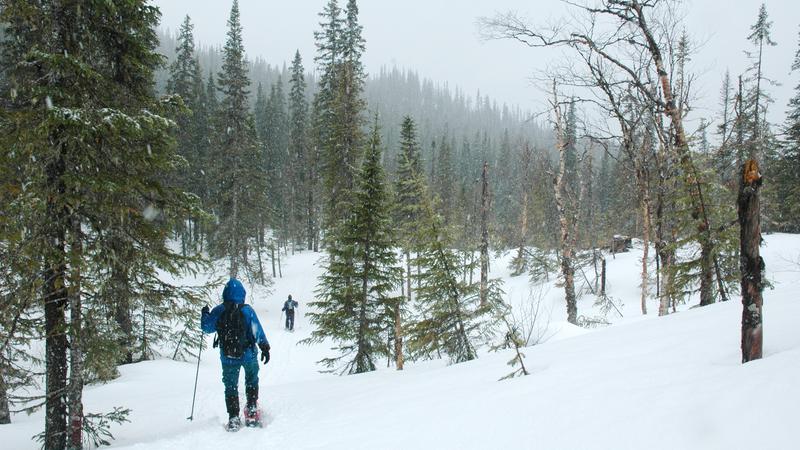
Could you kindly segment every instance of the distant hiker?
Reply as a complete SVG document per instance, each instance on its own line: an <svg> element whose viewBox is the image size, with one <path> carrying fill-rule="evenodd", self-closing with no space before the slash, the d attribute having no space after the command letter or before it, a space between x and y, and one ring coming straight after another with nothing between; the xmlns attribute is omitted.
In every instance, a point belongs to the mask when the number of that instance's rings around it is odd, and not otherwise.
<svg viewBox="0 0 800 450"><path fill-rule="evenodd" d="M288 298L284 304L282 311L284 311L286 315L285 329L293 332L294 322L295 310L298 306L298 302L294 301L291 295L288 295Z"/></svg>
<svg viewBox="0 0 800 450"><path fill-rule="evenodd" d="M244 368L245 376L246 406L244 412L246 426L260 426L260 413L258 409L258 366L256 345L261 351L261 359L266 365L270 358L270 346L255 311L248 305L244 304L246 293L245 288L239 280L231 278L224 288L222 295L223 303L215 307L209 312L209 306L202 307L201 318L201 326L204 333L217 333L214 343L215 348L219 344L223 381L225 388L225 399L229 420L227 427L228 431L238 431L241 426L239 415L239 401L238 388L240 368Z"/></svg>

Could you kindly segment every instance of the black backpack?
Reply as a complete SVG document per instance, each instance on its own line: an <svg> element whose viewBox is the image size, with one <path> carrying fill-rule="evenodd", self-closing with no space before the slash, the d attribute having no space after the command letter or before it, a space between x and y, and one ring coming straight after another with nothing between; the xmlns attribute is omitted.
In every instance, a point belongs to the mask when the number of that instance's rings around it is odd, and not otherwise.
<svg viewBox="0 0 800 450"><path fill-rule="evenodd" d="M246 349L254 344L252 333L248 328L246 320L242 309L247 305L229 302L224 302L224 309L217 322L217 338L214 346L220 345L223 355L229 358L237 359L242 357Z"/></svg>

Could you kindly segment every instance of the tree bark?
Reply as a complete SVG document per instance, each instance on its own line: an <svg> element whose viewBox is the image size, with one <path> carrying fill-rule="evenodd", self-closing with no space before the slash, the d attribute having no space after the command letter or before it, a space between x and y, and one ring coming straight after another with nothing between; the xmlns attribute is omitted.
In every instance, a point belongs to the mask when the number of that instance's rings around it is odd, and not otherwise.
<svg viewBox="0 0 800 450"><path fill-rule="evenodd" d="M313 203L314 199L313 192L310 181L306 181L307 187L306 185L307 192L305 209L306 219L306 231L307 249L312 250L314 246L314 212ZM313 177L313 171L308 175Z"/></svg>
<svg viewBox="0 0 800 450"><path fill-rule="evenodd" d="M481 215L481 232L480 255L480 306L483 307L487 304L488 288L489 254L488 253L489 242L488 223L489 201L488 176L488 163L484 161L482 173Z"/></svg>
<svg viewBox="0 0 800 450"><path fill-rule="evenodd" d="M397 370L403 370L404 366L403 343L403 338L402 313L401 315L402 309L399 301L394 312L394 329L395 334L394 347L396 367Z"/></svg>
<svg viewBox="0 0 800 450"><path fill-rule="evenodd" d="M565 194L565 182L566 160L565 156L566 146L563 135L562 114L558 98L555 81L553 85L553 102L557 150L559 154L559 169L554 182L554 189L556 205L559 218L561 254L561 267L564 280L565 297L567 310L567 321L572 324L577 324L577 306L574 288L574 276L572 238L570 234L570 226L566 204Z"/></svg>
<svg viewBox="0 0 800 450"><path fill-rule="evenodd" d="M403 353L404 339L404 334L402 318L402 301L399 301L394 312L394 332L395 336L394 349L396 368L398 370L403 370L404 366L404 357ZM410 253L407 249L405 252L406 263L405 274L405 290L406 302L410 303L412 301L411 286L412 271Z"/></svg>
<svg viewBox="0 0 800 450"><path fill-rule="evenodd" d="M270 244L270 254L271 260L272 274L273 278L276 278L276 265L275 248L275 244L274 239L273 239Z"/></svg>
<svg viewBox="0 0 800 450"><path fill-rule="evenodd" d="M67 300L65 273L66 267L65 233L69 226L66 212L56 199L65 197L65 187L61 179L65 171L65 158L61 155L47 167L48 184L57 192L47 197L47 217L52 221L47 232L47 251L45 256L43 278L43 297L45 321L46 382L45 440L44 445L45 449L61 449L65 447L67 428L67 412L65 395L67 386L67 343L65 312Z"/></svg>
<svg viewBox="0 0 800 450"><path fill-rule="evenodd" d="M279 249L277 258L279 259L277 260L278 266L278 272L279 278L282 278L282 267L281 262L280 249Z"/></svg>
<svg viewBox="0 0 800 450"><path fill-rule="evenodd" d="M642 32L650 54L656 67L661 87L661 93L664 98L664 113L670 120L674 133L675 148L681 168L684 174L686 186L689 191L692 209L692 216L696 223L698 238L701 248L701 305L713 303L713 269L711 261L713 247L708 218L705 208L702 191L692 159L682 120L682 113L675 100L669 75L666 69L661 51L646 21L642 5L637 1L633 1L632 6L637 16L637 25Z"/></svg>
<svg viewBox="0 0 800 450"><path fill-rule="evenodd" d="M672 289L671 284L672 282L670 273L671 267L674 261L674 252L666 248L666 243L659 241L657 245L657 256L659 259L661 267L659 272L660 274L659 311L659 316L669 315L669 307L672 302Z"/></svg>
<svg viewBox="0 0 800 450"><path fill-rule="evenodd" d="M742 363L762 358L763 330L762 326L763 284L763 273L765 266L764 262L760 255L761 234L760 221L760 203L759 192L763 181L756 161L751 159L746 162L742 168L738 198L738 216L740 227L740 258L742 302L743 306L741 336Z"/></svg>
<svg viewBox="0 0 800 450"><path fill-rule="evenodd" d="M641 308L643 316L647 314L647 304L649 280L648 264L651 229L650 210L651 209L649 191L647 184L642 182L640 187L642 199L641 206L643 230L642 228L643 248L641 282ZM639 178L644 179L644 177Z"/></svg>
<svg viewBox="0 0 800 450"><path fill-rule="evenodd" d="M264 241L264 234L263 230L260 230L259 233L257 253L257 259L259 278L261 283L265 285L264 268L262 253Z"/></svg>
<svg viewBox="0 0 800 450"><path fill-rule="evenodd" d="M82 307L81 290L83 247L83 236L80 221L73 218L71 237L70 283L68 293L70 312L70 372L68 392L69 420L68 450L82 450L83 418L82 390L84 386L83 373Z"/></svg>
<svg viewBox="0 0 800 450"><path fill-rule="evenodd" d="M10 424L11 422L10 409L9 404L8 393L6 385L6 378L4 372L0 369L0 425L5 424Z"/></svg>
<svg viewBox="0 0 800 450"><path fill-rule="evenodd" d="M368 330L367 315L369 288L369 277L371 269L371 264L367 255L370 253L370 245L367 243L364 250L365 257L363 261L363 276L361 282L361 293L359 301L359 312L358 314L359 328L357 339L357 352L355 358L355 371L350 373L362 373L374 370L372 366L370 349L366 338Z"/></svg>
<svg viewBox="0 0 800 450"><path fill-rule="evenodd" d="M701 249L700 264L701 268L700 281L700 306L706 306L714 303L714 297L713 293L714 289L714 268L712 250L713 252L713 247L707 239L701 239Z"/></svg>
<svg viewBox="0 0 800 450"><path fill-rule="evenodd" d="M605 297L606 295L606 259L602 257L601 262L601 274L600 281L601 279L600 286L600 297Z"/></svg>
<svg viewBox="0 0 800 450"><path fill-rule="evenodd" d="M717 257L714 257L713 261L716 278L721 301L725 302L729 300L722 275L719 263Z"/></svg>
<svg viewBox="0 0 800 450"><path fill-rule="evenodd" d="M111 283L114 306L114 318L122 333L119 339L118 343L122 352L122 357L118 364L129 364L133 362L133 354L132 350L133 338L130 298L130 291L125 256L125 251L121 243L121 237L117 236L112 244L115 254L115 258L112 265Z"/></svg>
<svg viewBox="0 0 800 450"><path fill-rule="evenodd" d="M234 176L232 189L233 193L232 204L232 208L231 225L228 231L230 235L228 239L230 243L229 254L230 261L229 274L231 278L237 278L238 276L239 265L238 256L239 249L238 234L239 230L238 217L238 184ZM238 157L234 164L234 173L238 173Z"/></svg>
<svg viewBox="0 0 800 450"><path fill-rule="evenodd" d="M527 191L522 194L522 209L520 215L520 223L519 238L517 256L518 265L515 269L515 274L520 274L524 272L526 268L525 258L525 248L528 226L528 193Z"/></svg>

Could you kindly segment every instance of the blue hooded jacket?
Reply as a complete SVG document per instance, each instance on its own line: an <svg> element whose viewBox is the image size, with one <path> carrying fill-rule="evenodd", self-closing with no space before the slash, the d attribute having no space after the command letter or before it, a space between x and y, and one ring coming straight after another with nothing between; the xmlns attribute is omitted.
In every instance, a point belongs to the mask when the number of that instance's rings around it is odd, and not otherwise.
<svg viewBox="0 0 800 450"><path fill-rule="evenodd" d="M241 310L244 315L246 325L250 328L255 343L269 345L268 341L262 327L254 310L248 305L244 304L246 293L245 289L240 281L232 277L224 288L222 297L224 302L230 302L238 304L242 304ZM217 322L225 307L224 303L215 307L208 313L201 315L201 327L204 333L213 333L217 332ZM256 360L257 356L256 346L253 345L245 349L243 356L240 358L230 358L223 355L221 346L220 348L220 358L223 364L239 364Z"/></svg>

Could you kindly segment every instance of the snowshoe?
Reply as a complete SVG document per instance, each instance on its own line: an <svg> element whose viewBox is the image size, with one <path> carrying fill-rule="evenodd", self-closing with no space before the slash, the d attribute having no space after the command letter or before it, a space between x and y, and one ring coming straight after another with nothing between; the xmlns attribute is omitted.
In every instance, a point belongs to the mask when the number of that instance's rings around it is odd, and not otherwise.
<svg viewBox="0 0 800 450"><path fill-rule="evenodd" d="M231 432L236 432L240 430L242 424L241 423L241 419L237 416L235 417L230 418L228 423L225 427L226 431Z"/></svg>
<svg viewBox="0 0 800 450"><path fill-rule="evenodd" d="M263 425L261 419L261 410L256 406L251 407L245 407L244 410L245 426L252 428L261 428Z"/></svg>

